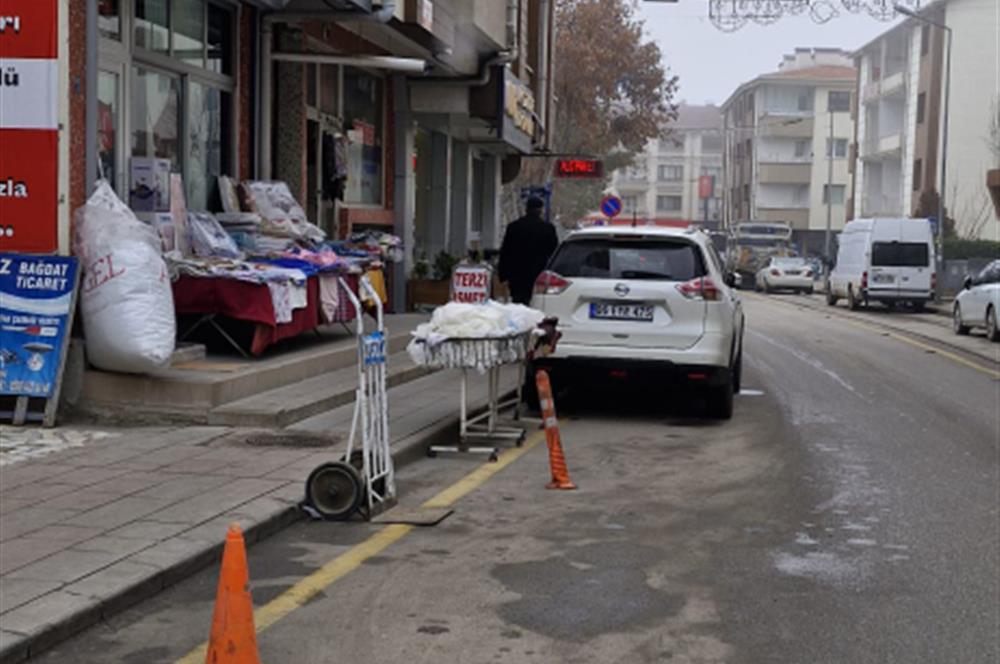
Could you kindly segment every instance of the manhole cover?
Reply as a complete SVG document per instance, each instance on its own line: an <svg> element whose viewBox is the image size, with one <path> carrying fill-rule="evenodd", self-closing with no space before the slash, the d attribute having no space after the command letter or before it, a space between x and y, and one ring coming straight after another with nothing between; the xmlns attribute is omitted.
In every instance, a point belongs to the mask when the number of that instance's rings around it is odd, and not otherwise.
<svg viewBox="0 0 1000 664"><path fill-rule="evenodd" d="M335 446L342 441L341 436L329 434L325 435L291 431L276 431L258 430L231 433L213 441L211 445L292 448L322 448Z"/></svg>

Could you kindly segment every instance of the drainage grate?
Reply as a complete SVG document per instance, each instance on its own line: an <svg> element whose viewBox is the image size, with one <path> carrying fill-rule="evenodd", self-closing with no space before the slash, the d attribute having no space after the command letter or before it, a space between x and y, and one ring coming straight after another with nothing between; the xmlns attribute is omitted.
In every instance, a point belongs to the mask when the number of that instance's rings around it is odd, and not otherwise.
<svg viewBox="0 0 1000 664"><path fill-rule="evenodd" d="M212 446L237 446L260 447L293 448L325 448L332 447L342 442L342 436L329 434L324 435L305 432L285 431L256 430L250 431L235 432L212 441Z"/></svg>

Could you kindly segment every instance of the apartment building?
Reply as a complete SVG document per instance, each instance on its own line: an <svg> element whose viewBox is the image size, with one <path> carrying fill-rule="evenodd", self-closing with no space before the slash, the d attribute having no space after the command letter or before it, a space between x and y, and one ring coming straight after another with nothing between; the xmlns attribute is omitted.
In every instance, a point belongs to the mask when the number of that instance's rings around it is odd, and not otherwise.
<svg viewBox="0 0 1000 664"><path fill-rule="evenodd" d="M853 216L908 216L920 213L921 199L934 201L939 190L943 120L944 73L947 38L944 30L917 19L907 19L859 49L854 55L858 71L856 127L856 157L852 166L856 193L852 207ZM952 52L945 204L961 235L997 239L1000 229L986 183L986 172L1000 167L997 116L1000 99L998 62L1000 58L996 32L1000 19L1000 5L994 0L936 0L919 12L928 21L949 27L954 37Z"/></svg>
<svg viewBox="0 0 1000 664"><path fill-rule="evenodd" d="M762 75L740 86L723 104L725 147L725 218L728 225L743 220L782 221L792 225L794 238L802 252L821 252L828 218L833 232L844 226L850 193L849 150L853 129L850 110L856 83L856 73L849 53L836 49L801 48L784 58L777 71Z"/></svg>
<svg viewBox="0 0 1000 664"><path fill-rule="evenodd" d="M661 224L686 225L697 222L709 228L716 228L720 225L722 213L721 197L722 151L721 113L717 106L681 104L678 109L678 118L670 127L669 136L649 142L646 149L629 167L615 171L612 178L612 190L623 199L623 217Z"/></svg>

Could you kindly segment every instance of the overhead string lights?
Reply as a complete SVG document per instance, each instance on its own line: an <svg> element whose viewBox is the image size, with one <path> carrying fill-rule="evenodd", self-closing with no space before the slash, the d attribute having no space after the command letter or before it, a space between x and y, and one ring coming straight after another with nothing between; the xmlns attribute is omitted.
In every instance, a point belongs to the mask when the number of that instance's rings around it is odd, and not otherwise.
<svg viewBox="0 0 1000 664"><path fill-rule="evenodd" d="M898 4L915 10L920 8L920 0L709 0L709 18L714 26L723 32L735 32L751 22L761 25L768 25L788 16L808 15L815 23L825 23L841 15L842 11L855 14L866 13L877 20L888 21L895 17L894 5Z"/></svg>

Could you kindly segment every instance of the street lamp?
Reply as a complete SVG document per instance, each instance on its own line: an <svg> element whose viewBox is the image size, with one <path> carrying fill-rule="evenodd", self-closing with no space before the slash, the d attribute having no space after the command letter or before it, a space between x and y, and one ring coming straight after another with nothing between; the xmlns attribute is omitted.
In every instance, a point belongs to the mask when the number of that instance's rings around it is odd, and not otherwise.
<svg viewBox="0 0 1000 664"><path fill-rule="evenodd" d="M943 242L944 238L946 175L948 140L950 89L950 72L953 32L951 28L944 24L927 17L899 4L895 4L894 8L896 12L931 26L939 28L947 33L944 92L944 104L940 167L940 183L938 215L937 287L935 295L937 300L941 300L944 272Z"/></svg>

